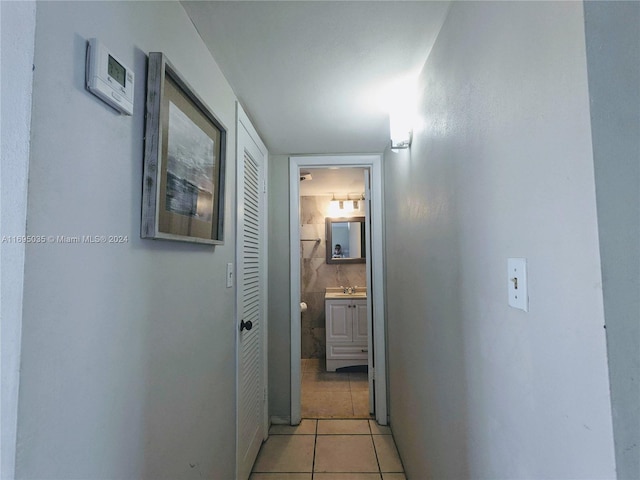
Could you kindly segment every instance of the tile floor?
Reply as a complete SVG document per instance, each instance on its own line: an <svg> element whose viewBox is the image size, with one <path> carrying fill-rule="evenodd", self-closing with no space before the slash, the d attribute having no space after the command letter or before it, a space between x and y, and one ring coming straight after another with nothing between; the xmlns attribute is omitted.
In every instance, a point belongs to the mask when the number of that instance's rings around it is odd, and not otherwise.
<svg viewBox="0 0 640 480"><path fill-rule="evenodd" d="M302 359L301 406L302 418L339 418L343 419L352 418L370 418L369 407L368 377L366 372L326 372L324 359Z"/></svg>
<svg viewBox="0 0 640 480"><path fill-rule="evenodd" d="M401 462L390 429L378 425L374 420L358 419L337 420L333 419L303 419L299 426L272 425L268 439L263 445L254 465L250 480L406 480Z"/></svg>

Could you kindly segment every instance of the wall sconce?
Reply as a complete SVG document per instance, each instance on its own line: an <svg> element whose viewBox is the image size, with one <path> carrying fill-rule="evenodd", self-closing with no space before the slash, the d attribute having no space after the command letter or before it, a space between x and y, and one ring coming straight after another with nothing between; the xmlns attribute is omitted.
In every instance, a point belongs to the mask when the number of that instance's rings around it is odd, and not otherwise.
<svg viewBox="0 0 640 480"><path fill-rule="evenodd" d="M412 115L405 111L399 110L390 113L390 127L391 149L405 149L410 147L412 140Z"/></svg>
<svg viewBox="0 0 640 480"><path fill-rule="evenodd" d="M385 110L389 112L389 119L391 146L392 149L405 149L411 146L414 126L417 116L417 77L409 76L408 77L400 78L388 86L382 94L382 98L385 106Z"/></svg>

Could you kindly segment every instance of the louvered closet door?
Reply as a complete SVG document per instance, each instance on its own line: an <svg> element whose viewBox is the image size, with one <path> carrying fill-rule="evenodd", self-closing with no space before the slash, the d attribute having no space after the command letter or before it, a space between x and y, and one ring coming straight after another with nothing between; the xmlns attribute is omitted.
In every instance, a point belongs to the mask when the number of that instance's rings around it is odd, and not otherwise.
<svg viewBox="0 0 640 480"><path fill-rule="evenodd" d="M264 234L265 197L263 173L264 169L259 150L254 150L255 145L250 141L243 149L241 163L238 167L238 186L242 188L242 193L238 195L238 318L240 322L238 336L238 476L240 480L248 478L252 466L264 437L265 399L263 350L264 346L264 289ZM247 132L239 133L240 141L247 140Z"/></svg>

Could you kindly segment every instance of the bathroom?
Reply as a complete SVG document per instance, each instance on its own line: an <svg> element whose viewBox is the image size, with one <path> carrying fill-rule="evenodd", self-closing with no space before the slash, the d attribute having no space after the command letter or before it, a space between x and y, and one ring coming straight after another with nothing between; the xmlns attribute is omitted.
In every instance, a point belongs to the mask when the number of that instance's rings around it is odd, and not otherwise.
<svg viewBox="0 0 640 480"><path fill-rule="evenodd" d="M366 315L367 273L365 238L364 168L334 168L310 169L300 174L301 300L304 304L301 314L301 328L302 418L369 418L370 406L366 345L359 345L360 359L333 362L327 369L326 293L328 289L341 294L346 290L349 299L357 297L364 306L361 323L366 334L368 320ZM354 233L360 240L353 241ZM350 243L348 231L352 231Z"/></svg>

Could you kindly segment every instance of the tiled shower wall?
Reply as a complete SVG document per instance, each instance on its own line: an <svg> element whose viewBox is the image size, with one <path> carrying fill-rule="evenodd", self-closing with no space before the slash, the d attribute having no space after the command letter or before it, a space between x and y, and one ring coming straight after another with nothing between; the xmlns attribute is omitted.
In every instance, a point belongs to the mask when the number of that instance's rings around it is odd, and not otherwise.
<svg viewBox="0 0 640 480"><path fill-rule="evenodd" d="M301 239L312 239L319 238L321 242L302 241L300 249L301 253L301 293L302 301L306 302L308 306L307 311L301 314L301 358L325 358L325 313L324 296L326 287L355 286L366 287L366 267L365 263L359 264L339 265L326 263L325 219L328 214L329 202L332 196L301 196Z"/></svg>

